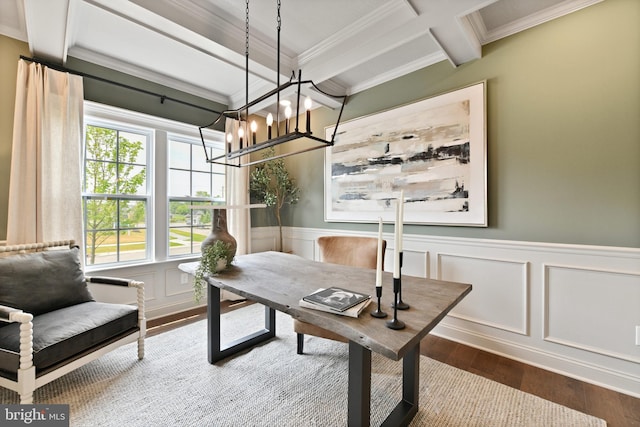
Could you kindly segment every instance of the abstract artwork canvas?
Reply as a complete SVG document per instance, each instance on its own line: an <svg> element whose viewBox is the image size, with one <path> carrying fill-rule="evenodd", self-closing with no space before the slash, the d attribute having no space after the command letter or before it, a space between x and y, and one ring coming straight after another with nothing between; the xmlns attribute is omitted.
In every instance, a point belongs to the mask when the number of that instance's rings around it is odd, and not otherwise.
<svg viewBox="0 0 640 427"><path fill-rule="evenodd" d="M394 221L395 201L404 190L404 223L474 226L487 226L486 167L486 133L485 102L486 82L481 82L464 88L389 110L352 120L339 126L333 145L325 151L325 220L340 222L376 222L380 216L386 222ZM329 138L333 132L333 126L324 130Z"/></svg>

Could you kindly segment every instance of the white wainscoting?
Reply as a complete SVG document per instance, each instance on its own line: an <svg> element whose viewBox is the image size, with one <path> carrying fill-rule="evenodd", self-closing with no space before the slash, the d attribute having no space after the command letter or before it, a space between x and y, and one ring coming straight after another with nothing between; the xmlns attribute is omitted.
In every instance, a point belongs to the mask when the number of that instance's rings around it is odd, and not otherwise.
<svg viewBox="0 0 640 427"><path fill-rule="evenodd" d="M206 301L195 303L193 293L193 277L185 274L178 269L178 263L197 261L197 258L145 264L106 269L95 269L86 272L87 276L108 276L139 280L145 282L145 296L146 314L147 320L172 314L205 304ZM126 288L114 290L113 286L108 287L101 285L91 284L90 288L93 295L98 301L125 303L135 302L135 293Z"/></svg>
<svg viewBox="0 0 640 427"><path fill-rule="evenodd" d="M473 291L433 330L434 334L572 377L635 396L640 398L640 347L635 342L636 326L640 324L640 249L423 236L419 235L404 235L404 274L473 284ZM284 233L286 250L309 259L320 260L316 239L323 235L377 235L369 233L330 229L286 228ZM275 230L268 228L253 229L254 250L265 249ZM392 271L393 236L386 232L384 236L388 243L384 270Z"/></svg>
<svg viewBox="0 0 640 427"><path fill-rule="evenodd" d="M530 364L635 396L640 398L640 346L635 345L635 329L640 323L640 249L636 249L424 236L420 235L404 235L404 274L473 284L473 290L431 333ZM192 276L185 279L176 266L194 259L150 264L93 272L94 275L110 275L141 280L146 284L147 315L149 319L195 307L192 290ZM323 235L378 235L369 233L329 229L284 228L285 250L309 259L320 260L317 238ZM252 252L276 250L277 227L252 228ZM125 290L102 289L92 284L92 291L98 298L116 302L132 302L136 297ZM393 235L385 232L384 237L388 243L384 270L392 271Z"/></svg>

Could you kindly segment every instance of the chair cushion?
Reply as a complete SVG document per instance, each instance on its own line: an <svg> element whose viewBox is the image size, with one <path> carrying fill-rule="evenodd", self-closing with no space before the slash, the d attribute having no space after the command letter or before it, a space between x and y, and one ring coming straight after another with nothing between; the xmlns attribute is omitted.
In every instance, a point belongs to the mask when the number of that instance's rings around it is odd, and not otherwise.
<svg viewBox="0 0 640 427"><path fill-rule="evenodd" d="M85 281L78 254L79 249L76 247L69 249L48 251L16 255L0 259L0 304L20 309L35 316L69 306L93 300Z"/></svg>
<svg viewBox="0 0 640 427"><path fill-rule="evenodd" d="M95 302L88 302L46 313L33 318L33 347L34 351L33 362L38 372L54 365L126 332L132 332L138 329L138 311L136 307L130 305ZM0 375L4 376L8 373L16 373L19 363L19 323L12 323L0 328Z"/></svg>

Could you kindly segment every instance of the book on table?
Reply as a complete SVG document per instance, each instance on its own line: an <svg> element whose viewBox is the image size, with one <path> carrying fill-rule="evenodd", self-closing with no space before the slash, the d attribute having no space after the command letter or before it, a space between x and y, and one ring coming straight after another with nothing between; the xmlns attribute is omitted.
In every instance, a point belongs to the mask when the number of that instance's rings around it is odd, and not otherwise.
<svg viewBox="0 0 640 427"><path fill-rule="evenodd" d="M348 309L343 311L339 311L320 305L308 302L303 299L302 298L299 302L300 307L308 308L316 310L350 317L357 318L362 311L368 306L372 299L370 298Z"/></svg>
<svg viewBox="0 0 640 427"><path fill-rule="evenodd" d="M360 312L368 305L371 299L370 295L362 294L341 288L331 287L326 289L322 288L315 292L304 297L300 301L300 306L352 317L357 317Z"/></svg>

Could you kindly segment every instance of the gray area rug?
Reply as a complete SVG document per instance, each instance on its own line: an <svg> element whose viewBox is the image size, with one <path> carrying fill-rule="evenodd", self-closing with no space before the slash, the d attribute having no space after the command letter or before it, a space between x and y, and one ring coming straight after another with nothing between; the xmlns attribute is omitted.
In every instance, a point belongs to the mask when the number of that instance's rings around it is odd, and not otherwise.
<svg viewBox="0 0 640 427"><path fill-rule="evenodd" d="M308 336L304 356L297 355L290 317L277 313L277 338L216 365L207 363L206 321L197 322L147 339L145 359L138 362L134 343L123 347L37 390L34 397L36 403L68 403L71 410L71 427L116 426L120 427L161 426L346 426L347 402L348 345ZM422 356L420 363L420 409L411 426L607 426L604 421ZM401 363L373 354L371 425L379 425L401 398ZM223 328L228 338L239 337L262 326L264 321L264 307L255 304L223 315ZM0 389L0 402L19 403L16 393Z"/></svg>

